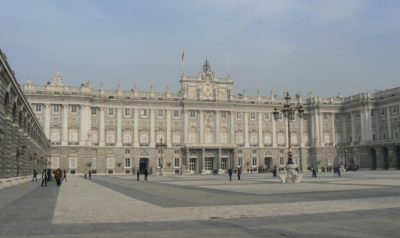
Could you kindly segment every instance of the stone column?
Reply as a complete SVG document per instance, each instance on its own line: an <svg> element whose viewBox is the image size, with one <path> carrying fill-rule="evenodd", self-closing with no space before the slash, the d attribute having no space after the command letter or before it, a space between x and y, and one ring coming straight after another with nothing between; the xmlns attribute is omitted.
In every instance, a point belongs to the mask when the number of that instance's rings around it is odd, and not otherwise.
<svg viewBox="0 0 400 238"><path fill-rule="evenodd" d="M300 142L300 146L303 147L305 146L303 135L304 135L304 125L303 118L300 118L299 116L299 120L300 136L299 135Z"/></svg>
<svg viewBox="0 0 400 238"><path fill-rule="evenodd" d="M352 140L351 144L354 145L355 140L356 142L355 126L355 117L353 112L351 112L351 130Z"/></svg>
<svg viewBox="0 0 400 238"><path fill-rule="evenodd" d="M205 148L202 148L201 158L202 162L201 160L202 164L201 172L203 175L203 170L205 170Z"/></svg>
<svg viewBox="0 0 400 238"><path fill-rule="evenodd" d="M219 111L216 111L215 113L216 119L216 123L215 138L215 143L218 144L220 143L220 116Z"/></svg>
<svg viewBox="0 0 400 238"><path fill-rule="evenodd" d="M115 109L117 110L117 135L116 146L120 147L121 145L122 147L122 140L121 142L122 136L122 109L120 108Z"/></svg>
<svg viewBox="0 0 400 238"><path fill-rule="evenodd" d="M91 129L91 116L90 107L86 105L81 105L80 118L80 145L90 145L86 142L88 142L88 134L90 133Z"/></svg>
<svg viewBox="0 0 400 238"><path fill-rule="evenodd" d="M235 139L235 133L234 118L234 113L232 110L230 113L230 144L236 144Z"/></svg>
<svg viewBox="0 0 400 238"><path fill-rule="evenodd" d="M346 114L342 114L341 122L342 124L342 131L341 129L342 135L342 139L343 143L347 144L348 140L347 135L347 114L345 113Z"/></svg>
<svg viewBox="0 0 400 238"><path fill-rule="evenodd" d="M284 123L285 127L285 146L287 147L289 143L288 137L289 135L288 124L289 118L283 118Z"/></svg>
<svg viewBox="0 0 400 238"><path fill-rule="evenodd" d="M245 128L244 130L245 135L244 133L245 139L244 137L245 141L245 147L249 147L250 146L249 143L249 136L248 121L248 113L246 112L244 112L244 120L245 126L244 124Z"/></svg>
<svg viewBox="0 0 400 238"><path fill-rule="evenodd" d="M49 137L50 139L50 123L51 117L50 119L51 105L49 104L45 104L44 109L44 131L48 139Z"/></svg>
<svg viewBox="0 0 400 238"><path fill-rule="evenodd" d="M274 148L277 147L277 143L276 128L276 121L273 117L272 119L272 143Z"/></svg>
<svg viewBox="0 0 400 238"><path fill-rule="evenodd" d="M171 147L171 110L167 110L166 112L167 122L167 127L166 138L167 136L166 141L167 147Z"/></svg>
<svg viewBox="0 0 400 238"><path fill-rule="evenodd" d="M105 146L105 124L104 119L105 121L105 114L103 106L98 109L100 110L99 115L100 116L99 121L100 121L99 126L99 146Z"/></svg>
<svg viewBox="0 0 400 238"><path fill-rule="evenodd" d="M154 147L155 145L155 124L154 113L154 109L151 109L150 112L150 147Z"/></svg>
<svg viewBox="0 0 400 238"><path fill-rule="evenodd" d="M189 132L189 123L188 110L184 110L183 114L184 118L184 143L190 143L188 132Z"/></svg>
<svg viewBox="0 0 400 238"><path fill-rule="evenodd" d="M335 121L335 114L333 113L331 113L331 133L332 145L336 145L337 141L336 143L336 136Z"/></svg>
<svg viewBox="0 0 400 238"><path fill-rule="evenodd" d="M199 140L200 144L203 144L204 142L204 114L203 110L200 110L199 115L199 138L200 136Z"/></svg>
<svg viewBox="0 0 400 238"><path fill-rule="evenodd" d="M390 113L390 107L385 108L388 110L386 110L387 122L387 140L393 139L392 138L391 120Z"/></svg>
<svg viewBox="0 0 400 238"><path fill-rule="evenodd" d="M61 144L64 145L68 145L68 109L69 109L67 104L63 104L62 121L62 139Z"/></svg>
<svg viewBox="0 0 400 238"><path fill-rule="evenodd" d="M260 148L264 146L263 143L263 136L262 121L262 113L260 112L258 112L258 129L259 137L258 141L259 145Z"/></svg>
<svg viewBox="0 0 400 238"><path fill-rule="evenodd" d="M134 137L133 145L134 147L138 147L139 145L139 137L138 126L139 122L138 118L139 110L138 108L134 108L133 112L134 114L134 132L133 139Z"/></svg>

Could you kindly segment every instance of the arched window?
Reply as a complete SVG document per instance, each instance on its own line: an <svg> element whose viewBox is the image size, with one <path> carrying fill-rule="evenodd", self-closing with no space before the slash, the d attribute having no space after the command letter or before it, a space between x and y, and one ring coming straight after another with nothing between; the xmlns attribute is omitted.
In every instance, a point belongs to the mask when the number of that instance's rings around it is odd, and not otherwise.
<svg viewBox="0 0 400 238"><path fill-rule="evenodd" d="M17 120L17 112L16 103L13 104L12 115L13 121L16 122Z"/></svg>

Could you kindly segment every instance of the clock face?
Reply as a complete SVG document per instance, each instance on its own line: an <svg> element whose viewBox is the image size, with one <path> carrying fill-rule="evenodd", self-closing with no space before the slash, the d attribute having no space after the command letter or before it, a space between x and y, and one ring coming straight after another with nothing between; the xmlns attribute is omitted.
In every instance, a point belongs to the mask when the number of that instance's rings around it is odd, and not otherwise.
<svg viewBox="0 0 400 238"><path fill-rule="evenodd" d="M205 85L203 88L203 92L205 96L209 97L212 96L213 92L212 87L209 85Z"/></svg>

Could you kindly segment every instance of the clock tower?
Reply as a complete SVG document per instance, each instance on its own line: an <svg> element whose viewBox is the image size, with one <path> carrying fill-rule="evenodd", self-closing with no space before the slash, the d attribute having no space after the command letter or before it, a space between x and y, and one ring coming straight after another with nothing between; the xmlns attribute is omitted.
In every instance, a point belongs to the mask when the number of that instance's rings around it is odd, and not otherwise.
<svg viewBox="0 0 400 238"><path fill-rule="evenodd" d="M232 89L233 83L229 78L217 78L211 68L209 61L206 59L203 65L202 72L196 77L191 77L183 74L181 80L181 92L185 100L191 100L214 101L229 101Z"/></svg>

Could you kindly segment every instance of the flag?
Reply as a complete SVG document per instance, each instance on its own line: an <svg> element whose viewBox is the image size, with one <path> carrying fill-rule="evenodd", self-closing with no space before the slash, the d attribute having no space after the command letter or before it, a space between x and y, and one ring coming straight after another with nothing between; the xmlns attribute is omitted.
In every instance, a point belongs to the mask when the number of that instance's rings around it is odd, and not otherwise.
<svg viewBox="0 0 400 238"><path fill-rule="evenodd" d="M184 49L182 52L182 62L184 62Z"/></svg>

